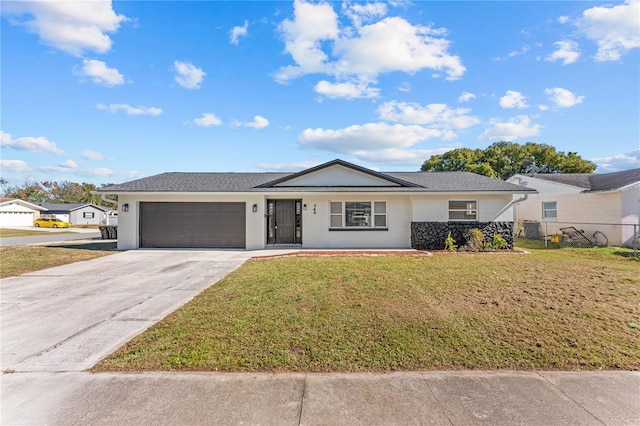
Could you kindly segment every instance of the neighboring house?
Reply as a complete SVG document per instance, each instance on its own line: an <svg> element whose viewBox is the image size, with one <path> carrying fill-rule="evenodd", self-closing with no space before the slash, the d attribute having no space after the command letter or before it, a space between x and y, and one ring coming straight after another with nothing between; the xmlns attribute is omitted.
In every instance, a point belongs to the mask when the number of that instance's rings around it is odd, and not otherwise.
<svg viewBox="0 0 640 426"><path fill-rule="evenodd" d="M33 226L34 220L40 217L40 213L45 211L48 209L29 202L12 198L0 198L0 227L16 227Z"/></svg>
<svg viewBox="0 0 640 426"><path fill-rule="evenodd" d="M381 173L340 160L333 161L295 173L166 173L100 189L98 193L119 195L118 249L123 250L144 247L199 247L260 249L273 246L297 246L305 248L399 248L442 249L448 232L458 235L466 229L476 227L503 234L509 241L513 241L513 219L506 212L513 203L514 194L535 193L532 189L466 172L397 172Z"/></svg>
<svg viewBox="0 0 640 426"><path fill-rule="evenodd" d="M60 219L68 222L74 225L94 225L101 224L106 222L107 213L110 209L100 206L92 204L75 204L53 203L39 203L37 204L47 209L47 215L56 217Z"/></svg>
<svg viewBox="0 0 640 426"><path fill-rule="evenodd" d="M584 230L586 235L590 236L596 231L601 231L607 236L610 245L629 244L634 234L634 225L639 225L640 203L640 168L618 172L598 174L537 174L532 176L516 174L506 181L512 183L534 188L540 193L515 206L515 217L517 221L538 221L542 223L542 231L548 230L549 234L561 233L558 228L572 226Z"/></svg>

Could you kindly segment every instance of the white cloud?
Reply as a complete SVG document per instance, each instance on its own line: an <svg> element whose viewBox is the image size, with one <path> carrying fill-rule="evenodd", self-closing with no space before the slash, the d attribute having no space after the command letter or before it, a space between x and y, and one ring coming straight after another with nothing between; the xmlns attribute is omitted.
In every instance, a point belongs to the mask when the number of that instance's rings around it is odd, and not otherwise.
<svg viewBox="0 0 640 426"><path fill-rule="evenodd" d="M238 45L240 37L245 37L248 33L248 21L245 20L243 26L234 26L230 32L230 42L235 45Z"/></svg>
<svg viewBox="0 0 640 426"><path fill-rule="evenodd" d="M613 6L598 6L585 10L576 23L579 30L583 35L597 44L598 48L595 57L596 61L615 61L632 49L640 47L640 0L626 0L624 4L620 4Z"/></svg>
<svg viewBox="0 0 640 426"><path fill-rule="evenodd" d="M442 148L429 150L427 149L395 149L391 148L377 151L369 151L365 150L361 151L356 151L351 154L354 155L360 160L373 163L381 163L408 166L423 164L425 160L434 155L440 155L452 149L453 148Z"/></svg>
<svg viewBox="0 0 640 426"><path fill-rule="evenodd" d="M580 56L580 51L577 43L573 41L560 41L553 43L558 49L544 59L550 62L561 60L563 65L574 63Z"/></svg>
<svg viewBox="0 0 640 426"><path fill-rule="evenodd" d="M296 0L294 4L294 18L284 20L279 27L285 42L285 51L290 54L295 64L280 68L275 76L276 80L283 83L306 74L320 73L335 76L339 83L346 81L374 82L379 74L399 71L413 73L426 69L444 73L449 80L459 79L466 70L459 57L448 53L450 42L444 37L446 30L411 24L401 17L389 17L370 23L386 14L386 5L379 2L366 5L346 3L342 8L355 25L339 29L338 16L330 3L311 4L301 0Z"/></svg>
<svg viewBox="0 0 640 426"><path fill-rule="evenodd" d="M70 159L65 161L64 161L59 164L59 167L67 168L72 169L78 168L78 166L76 162Z"/></svg>
<svg viewBox="0 0 640 426"><path fill-rule="evenodd" d="M380 90L381 89L369 87L366 82L348 83L331 83L325 80L322 80L316 84L315 91L320 94L332 98L343 98L351 100L358 98L378 98Z"/></svg>
<svg viewBox="0 0 640 426"><path fill-rule="evenodd" d="M206 74L201 68L199 68L188 62L174 61L175 81L181 86L188 89L199 89Z"/></svg>
<svg viewBox="0 0 640 426"><path fill-rule="evenodd" d="M0 159L0 169L1 169L17 173L22 173L29 172L30 168L26 162L22 160L10 160Z"/></svg>
<svg viewBox="0 0 640 426"><path fill-rule="evenodd" d="M127 20L125 16L116 14L113 9L111 0L95 0L91 1L16 1L2 2L3 14L13 16L12 23L25 27L29 32L37 34L43 43L76 56L81 56L84 51L94 51L100 53L106 53L111 49L112 41L107 34L117 32L121 22Z"/></svg>
<svg viewBox="0 0 640 426"><path fill-rule="evenodd" d="M379 107L377 111L380 117L385 120L407 124L428 125L435 128L448 129L465 129L481 122L478 118L469 115L470 109L460 108L453 109L444 104L429 104L424 106L414 103L391 101L383 104Z"/></svg>
<svg viewBox="0 0 640 426"><path fill-rule="evenodd" d="M331 5L327 3L313 4L298 0L294 2L294 20L285 19L278 28L284 36L285 44L285 49L292 57L297 66L282 67L276 76L276 80L282 82L310 73L329 72L331 67L326 64L328 57L322 50L321 41L337 39L339 33L338 26L338 18Z"/></svg>
<svg viewBox="0 0 640 426"><path fill-rule="evenodd" d="M115 113L121 110L125 111L129 115L147 115L156 116L162 114L163 110L159 108L153 107L145 107L141 106L137 107L134 107L127 104L113 104L107 105L101 104L97 104L96 108L103 110L106 110L112 113Z"/></svg>
<svg viewBox="0 0 640 426"><path fill-rule="evenodd" d="M402 18L398 17L388 17L376 23L359 28L355 37L344 36L336 40L334 51L339 58L335 65L336 72L343 73L368 76L374 78L379 74L398 71L413 73L426 69L445 72L447 80L455 80L461 77L466 70L457 56L453 56L448 53L450 41L437 37L442 34L441 30L419 25L414 26Z"/></svg>
<svg viewBox="0 0 640 426"><path fill-rule="evenodd" d="M520 92L508 90L504 96L500 98L499 103L502 108L516 108L520 109L527 108L526 99Z"/></svg>
<svg viewBox="0 0 640 426"><path fill-rule="evenodd" d="M373 21L377 18L385 16L387 13L387 7L386 3L379 2L371 3L356 3L344 2L342 7L344 13L353 23L356 27L360 27L364 23Z"/></svg>
<svg viewBox="0 0 640 426"><path fill-rule="evenodd" d="M568 23L570 20L571 19L567 16L560 16L557 20L558 23L563 24Z"/></svg>
<svg viewBox="0 0 640 426"><path fill-rule="evenodd" d="M411 91L411 84L407 82L402 82L397 88L398 91L407 93Z"/></svg>
<svg viewBox="0 0 640 426"><path fill-rule="evenodd" d="M124 77L117 69L108 67L105 62L97 60L93 60L83 59L83 66L81 70L75 72L76 75L90 77L94 83L104 85L109 87L124 84Z"/></svg>
<svg viewBox="0 0 640 426"><path fill-rule="evenodd" d="M537 124L531 123L530 117L522 115L511 119L506 122L501 122L497 120L491 120L492 127L486 130L480 135L479 140L496 141L511 141L518 139L539 135L542 126Z"/></svg>
<svg viewBox="0 0 640 426"><path fill-rule="evenodd" d="M468 92L463 92L458 99L459 102L468 102L471 100L476 98L476 95L472 93Z"/></svg>
<svg viewBox="0 0 640 426"><path fill-rule="evenodd" d="M5 147L10 147L17 150L33 152L45 152L57 155L61 155L65 152L56 146L56 144L48 140L44 137L24 137L13 139L10 134L0 131L0 146Z"/></svg>
<svg viewBox="0 0 640 426"><path fill-rule="evenodd" d="M391 125L384 123L369 123L361 125L353 125L342 129L334 130L318 128L314 129L309 128L304 130L298 137L300 145L307 148L319 149L336 153L351 154L355 152L370 152L398 148L407 148L426 140L443 136L444 131L436 129L429 129L416 125L403 125L399 124Z"/></svg>
<svg viewBox="0 0 640 426"><path fill-rule="evenodd" d="M269 120L257 114L254 118L253 122L245 123L244 126L253 128L258 129L266 128L269 124Z"/></svg>
<svg viewBox="0 0 640 426"><path fill-rule="evenodd" d="M98 160L103 160L107 159L102 153L90 150L84 150L80 153L80 157L87 160L97 161Z"/></svg>
<svg viewBox="0 0 640 426"><path fill-rule="evenodd" d="M217 126L222 124L222 122L215 114L211 113L203 113L202 117L192 120L192 123L198 126L205 127Z"/></svg>
<svg viewBox="0 0 640 426"><path fill-rule="evenodd" d="M258 163L257 165L260 169L268 171L289 172L294 172L299 171L310 168L316 166L320 164L319 162L292 162L288 163Z"/></svg>
<svg viewBox="0 0 640 426"><path fill-rule="evenodd" d="M566 89L560 88L553 88L549 89L546 89L544 93L548 95L550 101L554 103L557 107L561 107L565 108L574 106L583 102L586 96L578 96L570 91Z"/></svg>
<svg viewBox="0 0 640 426"><path fill-rule="evenodd" d="M597 172L612 172L631 169L640 168L640 149L636 149L628 153L615 155L610 157L601 157L589 160L597 164Z"/></svg>
<svg viewBox="0 0 640 426"><path fill-rule="evenodd" d="M528 46L523 46L520 50L509 52L507 56L509 57L513 57L522 55L527 53L530 49L530 47Z"/></svg>
<svg viewBox="0 0 640 426"><path fill-rule="evenodd" d="M45 166L37 168L39 171L50 174L57 174L77 176L89 178L105 178L116 179L116 178L124 180L141 177L141 173L134 171L116 171L106 168L80 168L78 167L74 168L63 166L62 164L57 166Z"/></svg>

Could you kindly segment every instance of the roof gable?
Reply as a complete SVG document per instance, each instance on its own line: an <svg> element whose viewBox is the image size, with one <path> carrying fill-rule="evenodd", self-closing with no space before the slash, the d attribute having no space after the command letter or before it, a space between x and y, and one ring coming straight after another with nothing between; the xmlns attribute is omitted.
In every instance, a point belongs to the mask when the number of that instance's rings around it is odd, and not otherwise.
<svg viewBox="0 0 640 426"><path fill-rule="evenodd" d="M26 201L18 199L12 198L0 198L0 206L7 206L13 204L18 204L26 208L28 208L34 210L44 211L48 210L46 208Z"/></svg>
<svg viewBox="0 0 640 426"><path fill-rule="evenodd" d="M255 188L298 187L420 187L420 185L385 174L373 171L342 160L338 159L274 180L258 186Z"/></svg>
<svg viewBox="0 0 640 426"><path fill-rule="evenodd" d="M378 172L340 160L335 160L295 173L276 173L272 172L252 173L223 172L187 173L173 172L156 175L98 189L98 193L116 194L123 193L311 193L315 192L332 193L362 192L367 193L379 192L400 193L510 193L517 194L538 192L534 189L467 172Z"/></svg>

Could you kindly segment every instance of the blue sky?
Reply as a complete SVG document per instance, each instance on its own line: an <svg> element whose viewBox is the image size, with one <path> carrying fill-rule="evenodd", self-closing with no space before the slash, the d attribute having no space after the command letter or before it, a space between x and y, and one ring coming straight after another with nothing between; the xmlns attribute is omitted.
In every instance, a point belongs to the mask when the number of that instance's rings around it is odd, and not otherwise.
<svg viewBox="0 0 640 426"><path fill-rule="evenodd" d="M168 171L295 171L337 158L382 171L416 171L429 156L459 147L484 148L499 140L545 143L565 152L574 151L598 165L597 173L640 167L640 0L619 2L521 1L392 1L388 2L222 1L101 1L51 2L2 1L1 148L2 177L17 185L27 180L65 180L96 183L116 183Z"/></svg>

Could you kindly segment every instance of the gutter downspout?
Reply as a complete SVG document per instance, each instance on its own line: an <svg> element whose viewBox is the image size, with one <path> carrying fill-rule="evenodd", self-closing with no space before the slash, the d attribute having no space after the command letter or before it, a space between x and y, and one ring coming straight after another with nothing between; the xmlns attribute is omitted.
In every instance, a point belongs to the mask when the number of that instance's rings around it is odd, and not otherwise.
<svg viewBox="0 0 640 426"><path fill-rule="evenodd" d="M529 194L526 194L521 198L513 200L505 206L494 216L494 220L497 218L514 205L524 201L528 199Z"/></svg>
<svg viewBox="0 0 640 426"><path fill-rule="evenodd" d="M100 192L101 199L106 202L110 204L118 205L118 202L116 201L105 198L107 194L101 193ZM95 191L94 194L97 194Z"/></svg>

